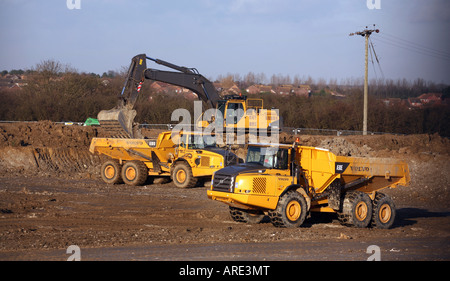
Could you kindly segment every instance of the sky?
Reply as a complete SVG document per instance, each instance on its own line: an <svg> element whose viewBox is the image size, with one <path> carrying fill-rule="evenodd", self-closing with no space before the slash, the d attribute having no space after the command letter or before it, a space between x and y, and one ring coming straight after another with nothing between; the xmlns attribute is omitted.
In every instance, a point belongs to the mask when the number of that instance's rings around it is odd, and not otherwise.
<svg viewBox="0 0 450 281"><path fill-rule="evenodd" d="M375 27L381 31L370 36L379 64L372 55L374 63L369 62L369 78L404 79L412 80L420 78L437 83L450 83L450 1L446 0L225 0L68 0L0 0L0 70L28 69L45 60L52 59L71 66L81 72L92 72L100 74L109 70L120 71L128 67L133 56L141 53L179 65L197 68L201 74L211 79L230 73L243 76L249 72L264 73L269 79L272 74L278 74L329 80L362 79L364 74L364 37L348 35L353 32ZM160 66L148 61L147 67L160 69Z"/></svg>

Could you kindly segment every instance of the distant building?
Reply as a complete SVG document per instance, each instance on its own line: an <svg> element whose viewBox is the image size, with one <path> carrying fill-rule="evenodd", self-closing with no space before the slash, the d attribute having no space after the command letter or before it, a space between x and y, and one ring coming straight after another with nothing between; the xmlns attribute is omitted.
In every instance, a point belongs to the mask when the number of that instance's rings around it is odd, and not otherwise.
<svg viewBox="0 0 450 281"><path fill-rule="evenodd" d="M311 87L308 85L299 85L299 86L292 89L292 93L296 95L297 96L310 97L311 93Z"/></svg>
<svg viewBox="0 0 450 281"><path fill-rule="evenodd" d="M410 109L428 107L438 105L445 104L442 99L442 94L440 93L425 93L415 98L408 98L407 101L408 106Z"/></svg>
<svg viewBox="0 0 450 281"><path fill-rule="evenodd" d="M281 95L293 95L297 96L310 97L311 93L311 87L308 85L302 85L296 86L298 87L288 84L286 85L281 85L275 89L275 93Z"/></svg>
<svg viewBox="0 0 450 281"><path fill-rule="evenodd" d="M252 85L245 90L247 93L252 95L253 94L270 93L275 94L275 92L272 88L272 86L268 85L254 84L256 85Z"/></svg>
<svg viewBox="0 0 450 281"><path fill-rule="evenodd" d="M181 87L166 83L157 81L155 81L150 85L150 89L157 93L168 94L182 95L184 97L190 99L195 99L197 98L197 94L186 88Z"/></svg>
<svg viewBox="0 0 450 281"><path fill-rule="evenodd" d="M409 98L407 99L409 108L419 108L423 107L423 106L420 99L418 98Z"/></svg>
<svg viewBox="0 0 450 281"><path fill-rule="evenodd" d="M441 103L442 99L442 94L438 93L426 93L424 94L423 94L418 97L423 105L436 105Z"/></svg>

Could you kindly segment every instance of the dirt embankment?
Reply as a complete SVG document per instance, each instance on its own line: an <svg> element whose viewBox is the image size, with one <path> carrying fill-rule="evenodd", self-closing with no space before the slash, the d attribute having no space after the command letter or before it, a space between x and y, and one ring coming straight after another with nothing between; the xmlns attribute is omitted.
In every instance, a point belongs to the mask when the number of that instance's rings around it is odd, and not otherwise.
<svg viewBox="0 0 450 281"><path fill-rule="evenodd" d="M56 124L49 121L42 122L0 124L0 175L5 174L12 174L23 173L30 174L72 176L78 173L78 176L88 177L96 173L95 168L101 161L99 157L94 155L90 154L88 150L91 139L99 134L95 127L70 126L66 126L62 124Z"/></svg>
<svg viewBox="0 0 450 281"><path fill-rule="evenodd" d="M0 167L7 168L17 168L21 167L25 170L38 168L42 171L49 170L71 171L72 165L74 172L81 172L86 165L96 163L99 159L90 156L88 150L92 137L102 137L104 131L99 127L68 126L47 121L39 122L7 123L0 124L0 149L2 157L0 157ZM431 135L409 135L405 136L391 135L345 136L294 135L283 131L279 138L281 143L293 143L298 136L302 145L326 148L338 155L362 157L386 157L403 158L407 160L413 159L417 161L430 161L450 154L450 139L441 137L437 134ZM155 137L164 130L156 130L142 129L142 134L147 137ZM240 156L245 157L243 149L239 149Z"/></svg>
<svg viewBox="0 0 450 281"><path fill-rule="evenodd" d="M80 179L99 179L99 167L104 159L100 156L88 152L91 138L103 135L100 127L67 126L46 121L41 122L0 124L0 175L41 175ZM450 140L436 135L409 135L405 136L389 135L347 136L320 136L294 135L283 132L280 136L280 143L293 143L298 136L302 145L326 148L338 155L363 157L398 158L405 160L409 165L411 176L413 192L407 193L406 197L415 197L425 195L426 198L434 198L441 202L449 198L447 189L450 182L450 178L447 172L450 170L450 162L448 158L450 151ZM161 130L144 130L143 135L154 138ZM241 157L245 157L245 151L242 147L234 151Z"/></svg>

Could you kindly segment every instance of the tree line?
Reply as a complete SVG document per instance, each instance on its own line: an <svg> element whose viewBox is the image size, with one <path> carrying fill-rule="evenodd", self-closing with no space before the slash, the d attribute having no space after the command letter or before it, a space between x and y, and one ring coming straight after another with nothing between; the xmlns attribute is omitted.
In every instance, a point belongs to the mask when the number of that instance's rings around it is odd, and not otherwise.
<svg viewBox="0 0 450 281"><path fill-rule="evenodd" d="M31 71L27 71L27 83L19 90L12 90L4 88L0 90L0 120L29 121L45 120L60 121L83 121L90 117L96 117L99 111L115 107L125 79L125 71L119 72L110 71L101 76L90 73L80 73L72 68L55 61L50 60L41 62ZM272 82L287 84L310 84L314 94L309 98L290 95L282 96L266 93L253 96L263 99L265 108L278 108L285 127L347 130L362 130L362 84L357 78L341 84L333 80L327 82L322 79L315 81L311 78L292 80L288 77L281 78L273 75ZM414 97L427 92L440 92L446 99L450 94L450 86L430 83L420 79L411 82L404 80L371 81L369 91L369 112L368 131L410 134L438 134L450 138L450 110L447 104L410 110L407 106L386 106L380 98L397 97L403 98ZM175 93L170 94L154 93L150 87L151 81L145 82L135 107L138 113L135 121L141 123L171 123L171 113L178 108L186 108L193 114L193 101L179 96ZM245 93L245 87L254 83L263 82L265 75L241 76L235 75L231 77ZM328 94L319 95L325 89L332 90L346 95L346 98L337 98ZM221 80L230 79L230 74L217 78Z"/></svg>

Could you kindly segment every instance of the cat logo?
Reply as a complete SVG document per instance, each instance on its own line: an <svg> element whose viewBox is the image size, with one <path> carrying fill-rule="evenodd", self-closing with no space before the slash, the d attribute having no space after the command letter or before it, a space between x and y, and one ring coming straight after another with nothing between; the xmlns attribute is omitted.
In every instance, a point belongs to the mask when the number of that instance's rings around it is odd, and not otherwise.
<svg viewBox="0 0 450 281"><path fill-rule="evenodd" d="M340 174L344 172L346 170L350 163L340 162L336 162L335 165L335 173L339 173Z"/></svg>

